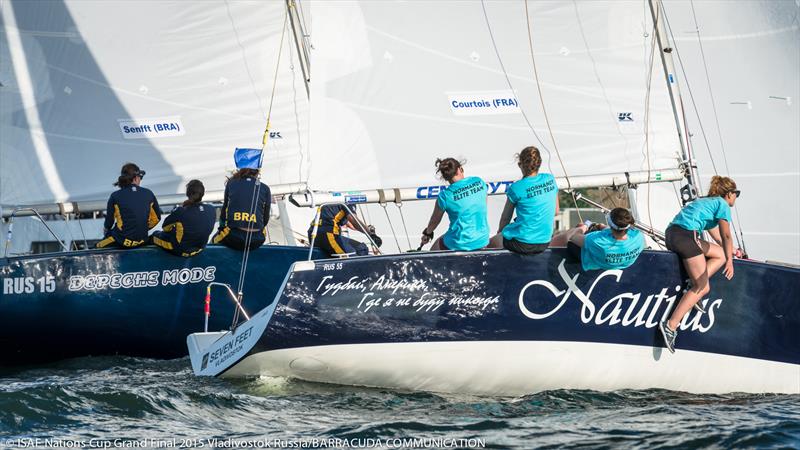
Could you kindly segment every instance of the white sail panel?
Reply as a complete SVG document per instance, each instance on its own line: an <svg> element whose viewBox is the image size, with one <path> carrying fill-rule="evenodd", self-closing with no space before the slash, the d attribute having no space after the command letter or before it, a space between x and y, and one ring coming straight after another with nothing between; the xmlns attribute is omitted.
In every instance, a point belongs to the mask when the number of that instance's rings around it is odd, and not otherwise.
<svg viewBox="0 0 800 450"><path fill-rule="evenodd" d="M530 54L524 2L485 2L485 15L481 2L440 1L432 2L313 2L312 161L311 185L318 189L346 189L417 185L434 182L433 163L437 156L455 156L468 160L468 172L490 179L516 179L519 175L512 156L526 145L536 145L546 151L544 169L563 176L542 112ZM658 52L651 70L652 21L646 3L616 2L529 2L530 29L543 98L555 139L568 175L647 169L644 129L648 81L652 80L649 105L649 161L651 168L676 167L679 146ZM500 104L505 113L497 114L498 105L481 106L510 99L518 105Z"/></svg>
<svg viewBox="0 0 800 450"><path fill-rule="evenodd" d="M699 168L703 188L707 189L709 180L715 173L732 177L744 193L737 203L734 224L742 234L751 257L800 264L800 204L796 197L800 190L800 48L800 4L794 1L736 1L665 2L669 23L683 67L680 80L693 149Z"/></svg>
<svg viewBox="0 0 800 450"><path fill-rule="evenodd" d="M160 195L181 192L187 179L200 178L209 190L222 189L226 171L233 168L232 151L236 146L261 147L286 11L286 2L161 2L152 5L134 1L96 2L66 1L32 2L3 2L2 64L0 127L0 204L11 205L105 198L123 162L134 161L149 173L143 183ZM272 136L265 159L265 179L271 183L300 182L302 153L307 147L308 102L293 43L289 29L284 39L272 116ZM47 167L36 152L49 153L62 190L53 189L53 173L46 177ZM33 106L25 102L26 96L33 100ZM29 79L17 79L24 72Z"/></svg>

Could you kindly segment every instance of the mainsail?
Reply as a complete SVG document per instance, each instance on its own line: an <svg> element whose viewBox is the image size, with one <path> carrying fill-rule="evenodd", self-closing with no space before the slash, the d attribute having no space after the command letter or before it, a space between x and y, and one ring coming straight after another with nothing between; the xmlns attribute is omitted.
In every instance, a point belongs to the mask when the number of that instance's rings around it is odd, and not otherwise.
<svg viewBox="0 0 800 450"><path fill-rule="evenodd" d="M3 1L0 34L0 201L6 208L17 205L106 199L122 163L134 161L148 172L144 183L158 195L180 193L186 181L195 177L205 182L207 191L222 189L227 170L233 169L232 150L236 147L261 147L281 38L286 28L272 117L271 137L266 158L265 180L272 184L300 182L302 161L307 150L308 98L288 24L285 2L172 2L144 3L135 1L89 2L55 0L46 2Z"/></svg>
<svg viewBox="0 0 800 450"><path fill-rule="evenodd" d="M679 167L680 146L659 53L654 47L653 23L647 2L484 2L438 1L434 2L344 2L312 4L311 38L314 45L311 114L312 164L309 184L316 189L356 189L438 185L433 172L435 157L454 156L467 160L466 172L491 180L514 180L520 178L512 156L526 145L537 145L544 153L543 169L559 177ZM430 204L403 207L407 214L416 216L414 231L424 225ZM649 216L647 196L642 194L641 215ZM389 227L372 213L373 220L385 230ZM671 214L680 204L673 194ZM489 222L496 223L496 208Z"/></svg>
<svg viewBox="0 0 800 450"><path fill-rule="evenodd" d="M319 190L342 190L439 185L432 173L436 156L456 156L468 160L467 171L488 180L513 180L518 178L512 155L524 146L535 144L546 153L543 169L560 176L569 176L678 167L682 159L677 126L683 129L684 144L699 164L699 184L705 189L715 170L701 137L701 121L709 140L717 173L732 176L758 200L778 192L798 192L798 109L790 100L797 97L799 75L797 5L791 2L697 2L697 12L715 76L708 84L696 59L696 26L688 27L692 3L669 3L657 13L664 31L664 44L676 66L664 72L649 1L485 2L312 2L311 40L314 44L311 115L312 161L310 185ZM763 202L743 200L734 224L755 258L800 262L797 201L763 212ZM663 229L680 207L679 183L640 186L635 201L641 220ZM728 164L724 166L708 98L714 88L720 110L721 136L725 139ZM409 205L402 208L414 223L412 237L424 222L431 205ZM666 81L681 86L682 97L675 98L678 123L670 103ZM748 113L747 98L771 112ZM373 212L371 220L388 230L382 214ZM757 147L760 161L753 163L753 149ZM499 211L497 206L489 219L494 224ZM788 217L777 218L788 207Z"/></svg>

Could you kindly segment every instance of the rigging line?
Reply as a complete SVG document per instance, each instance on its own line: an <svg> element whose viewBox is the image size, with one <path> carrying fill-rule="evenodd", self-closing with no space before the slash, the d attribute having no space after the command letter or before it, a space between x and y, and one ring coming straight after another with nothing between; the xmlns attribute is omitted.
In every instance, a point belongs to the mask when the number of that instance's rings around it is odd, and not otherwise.
<svg viewBox="0 0 800 450"><path fill-rule="evenodd" d="M602 93L608 107L609 117L614 118L614 114L612 106L607 94L605 87L600 77L595 60L590 49L585 33L577 4L577 0L573 0L573 4L578 25L583 42L586 49L587 55L591 59L594 74ZM627 161L627 156L630 145L630 142L628 138L622 131L618 120L614 122L618 134L622 137L625 142L625 156Z"/></svg>
<svg viewBox="0 0 800 450"><path fill-rule="evenodd" d="M402 204L395 203L397 206L402 223L405 235L406 235L407 241L409 248L409 250L413 249L410 239L410 235L407 229L407 228L402 209Z"/></svg>
<svg viewBox="0 0 800 450"><path fill-rule="evenodd" d="M715 175L719 175L715 162L703 123L700 117L699 109L695 100L688 77L685 71L685 67L679 50L667 15L664 15L665 23L671 39L673 43L673 47L679 63L684 82L690 95L690 98L701 132Z"/></svg>
<svg viewBox="0 0 800 450"><path fill-rule="evenodd" d="M269 105L266 118L266 125L264 133L262 137L262 150L259 159L259 167L262 167L269 136L270 120L274 102L282 52L286 33L289 12L288 7L285 10L284 20L278 52ZM238 285L237 292L241 300L242 291L246 275L246 269L249 262L250 246L252 242L252 235L254 232L247 231L246 235ZM250 211L251 216L255 211L255 209L260 192L261 182L260 183L261 174L260 169L254 181L253 193L251 199ZM237 313L234 320L239 318ZM270 220L266 216L265 221Z"/></svg>
<svg viewBox="0 0 800 450"><path fill-rule="evenodd" d="M711 101L713 114L715 119L716 126L720 143L720 147L727 174L731 174L727 160L724 142L722 135L712 87L708 70L708 65L705 56L694 6L694 1L690 0L694 24L695 24L695 31L698 39L698 43L708 88Z"/></svg>
<svg viewBox="0 0 800 450"><path fill-rule="evenodd" d="M567 190L570 192L580 221L584 222L574 194L571 187L571 182L567 171L558 149L555 137L552 130L546 109L541 88L540 78L539 77L533 48L532 39L531 23L528 8L528 0L525 0L525 12L529 47L531 60L539 98L542 110L550 137L559 162L564 173L567 184Z"/></svg>
<svg viewBox="0 0 800 450"><path fill-rule="evenodd" d="M649 128L650 114L650 102L653 73L655 57L656 37L658 22L660 15L660 11L656 11L655 19L653 25L653 31L651 34L651 41L649 61L649 65L647 73L647 81L645 102L644 125L645 141L643 151L647 166L648 180L649 180L651 171L650 148L650 143L649 138L650 132ZM652 211L651 202L651 192L652 188L651 183L647 183L647 210L649 226L653 229Z"/></svg>
<svg viewBox="0 0 800 450"><path fill-rule="evenodd" d="M294 109L294 114L296 125L297 138L300 160L298 166L298 181L303 182L302 175L302 167L304 159L302 140L302 136L300 126L297 104L296 75L293 54L293 49L291 45L289 45L289 53L290 69L292 73L292 86L293 94L292 98ZM300 56L298 53L298 59Z"/></svg>
<svg viewBox="0 0 800 450"><path fill-rule="evenodd" d="M730 176L730 170L727 158L725 147L718 116L716 105L710 80L710 76L704 51L695 9L693 0L690 0L691 9L699 46L703 66L711 100L712 108L718 134L720 143L720 147L727 175ZM738 233L739 235L737 239L741 245L743 250L746 252L746 247L744 242L742 226L741 220L738 212L738 208L733 207L738 225ZM734 234L737 234L737 228L734 226Z"/></svg>
<svg viewBox="0 0 800 450"><path fill-rule="evenodd" d="M262 102L262 99L257 90L254 79L251 73L247 58L245 49L241 42L238 31L230 10L229 1L225 0L224 3L226 8L226 12L232 27L237 44L241 51L243 63L254 93L257 99L258 106L265 119L267 119L267 115L265 114Z"/></svg>
<svg viewBox="0 0 800 450"><path fill-rule="evenodd" d="M379 205L382 207L386 216L387 222L388 222L393 236L397 246L398 250L399 253L403 253L399 243L399 240L395 231L391 220L389 216L387 206L384 204Z"/></svg>
<svg viewBox="0 0 800 450"><path fill-rule="evenodd" d="M494 37L485 6L485 0L480 0L485 21L492 45L502 71L508 85L512 92L516 92L510 80L509 76L502 59ZM520 105L520 111L526 123L541 146L547 154L547 161L548 169L552 174L551 159L551 152L544 143L544 140L539 136L521 105L518 98L517 100Z"/></svg>

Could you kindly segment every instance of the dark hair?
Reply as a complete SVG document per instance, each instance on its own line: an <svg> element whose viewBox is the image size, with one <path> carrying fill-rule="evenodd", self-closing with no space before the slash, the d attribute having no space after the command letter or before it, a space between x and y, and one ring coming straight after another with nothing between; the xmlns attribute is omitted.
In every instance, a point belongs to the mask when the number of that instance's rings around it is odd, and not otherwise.
<svg viewBox="0 0 800 450"><path fill-rule="evenodd" d="M126 187L132 185L135 178L140 175L141 170L136 164L132 163L127 163L121 167L119 179L112 185L119 187Z"/></svg>
<svg viewBox="0 0 800 450"><path fill-rule="evenodd" d="M716 175L711 178L708 194L708 197L720 196L724 196L731 192L736 191L737 187L736 183L731 178Z"/></svg>
<svg viewBox="0 0 800 450"><path fill-rule="evenodd" d="M194 205L201 203L204 195L205 190L203 183L199 180L193 179L186 184L186 196L189 198L183 202L183 206L187 206Z"/></svg>
<svg viewBox="0 0 800 450"><path fill-rule="evenodd" d="M451 157L436 160L435 164L437 168L436 172L441 176L441 178L452 184L452 179L458 173L458 169L462 168L464 162L459 161Z"/></svg>
<svg viewBox="0 0 800 450"><path fill-rule="evenodd" d="M233 172L231 176L227 178L226 182L235 179L253 178L257 178L259 174L259 169L243 168Z"/></svg>
<svg viewBox="0 0 800 450"><path fill-rule="evenodd" d="M525 148L519 153L515 155L518 166L523 173L523 176L527 176L532 173L538 171L542 162L540 151L535 146L530 146Z"/></svg>
<svg viewBox="0 0 800 450"><path fill-rule="evenodd" d="M625 208L618 207L611 210L609 216L614 225L620 228L625 228L630 226L634 224L635 222L633 217L629 210ZM625 229L620 231L626 231Z"/></svg>

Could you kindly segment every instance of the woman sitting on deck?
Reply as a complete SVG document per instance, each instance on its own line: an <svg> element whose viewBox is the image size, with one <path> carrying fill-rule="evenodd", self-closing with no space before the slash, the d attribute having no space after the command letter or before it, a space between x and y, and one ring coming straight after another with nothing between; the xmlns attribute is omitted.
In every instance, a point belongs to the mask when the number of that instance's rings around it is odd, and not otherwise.
<svg viewBox="0 0 800 450"><path fill-rule="evenodd" d="M201 202L205 192L203 183L198 180L191 180L186 186L186 194L188 198L182 206L175 208L164 221L161 231L153 234L152 239L154 244L175 255L185 257L190 257L199 253L204 249L213 230L216 214L214 206Z"/></svg>
<svg viewBox="0 0 800 450"><path fill-rule="evenodd" d="M235 172L226 182L223 203L218 230L212 240L213 244L221 244L236 250L255 249L261 246L266 240L266 228L269 217L271 202L271 192L269 187L258 179L260 169L249 167L244 167Z"/></svg>
<svg viewBox="0 0 800 450"><path fill-rule="evenodd" d="M116 183L113 185L120 188L111 194L108 201L104 225L104 238L96 244L97 248L115 247L124 248L132 248L141 246L148 242L148 231L158 224L162 213L155 196L149 189L139 186L146 173L135 164L127 162L123 167Z"/></svg>
<svg viewBox="0 0 800 450"><path fill-rule="evenodd" d="M730 209L740 194L735 182L729 177L714 176L711 180L708 196L696 199L684 206L667 228L665 233L667 249L679 255L690 278L691 286L686 291L667 321L662 321L659 326L668 349L674 353L674 345L679 325L685 315L693 307L702 313L704 310L698 302L710 291L709 279L724 265L723 275L729 280L734 276L733 257L733 248L730 229L731 215ZM717 244L707 242L700 238L703 231L707 231Z"/></svg>
<svg viewBox="0 0 800 450"><path fill-rule="evenodd" d="M471 251L486 247L489 242L489 231L487 215L488 186L480 177L465 177L461 162L453 158L436 159L437 173L449 183L448 187L440 192L428 225L422 232L422 245L426 244L433 239L435 229L440 223L445 212L448 214L450 225L447 232L433 243L430 250L462 250Z"/></svg>
<svg viewBox="0 0 800 450"><path fill-rule="evenodd" d="M634 263L645 247L645 241L644 236L639 230L631 228L635 221L631 214L626 208L614 208L607 216L607 226L600 224L593 224L600 230L591 232L587 232L588 227L583 224L569 231L567 247L568 253L574 258L580 261L584 271L602 269L625 269Z"/></svg>
<svg viewBox="0 0 800 450"><path fill-rule="evenodd" d="M511 252L527 255L542 253L548 246L553 233L554 217L557 212L558 190L556 181L552 174L538 172L542 162L540 151L536 147L530 146L523 149L516 157L518 166L522 172L523 178L510 186L507 191L507 198L498 228L498 234L492 238L490 248L505 248ZM516 209L517 216L513 222L510 221Z"/></svg>

